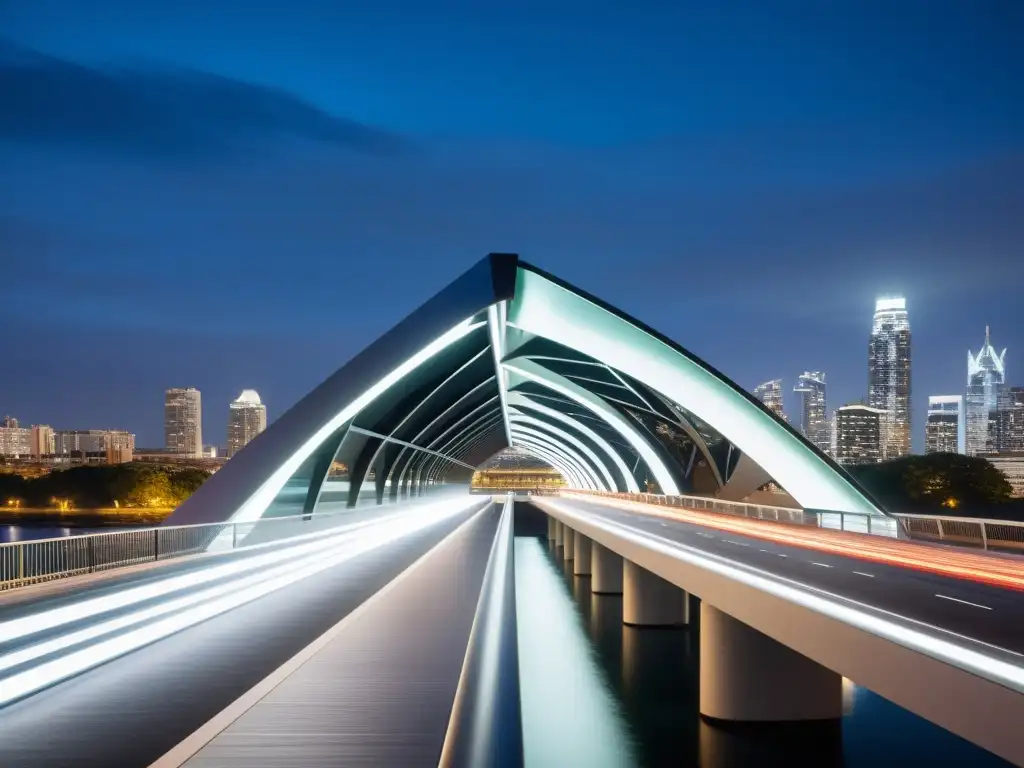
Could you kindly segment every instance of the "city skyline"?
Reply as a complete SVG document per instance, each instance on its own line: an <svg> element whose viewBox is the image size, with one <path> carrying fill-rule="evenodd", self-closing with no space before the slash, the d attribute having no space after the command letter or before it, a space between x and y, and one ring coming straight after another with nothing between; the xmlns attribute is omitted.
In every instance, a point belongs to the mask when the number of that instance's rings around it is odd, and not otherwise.
<svg viewBox="0 0 1024 768"><path fill-rule="evenodd" d="M685 3L604 10L581 17L571 2L454 13L440 30L411 3L400 13L365 7L355 28L325 4L296 0L286 12L263 7L234 15L211 4L147 3L126 14L121 1L11 0L0 11L0 73L8 108L0 121L0 249L6 265L0 321L19 331L0 340L4 364L19 372L5 388L2 408L29 423L130 425L142 444L159 445L161 425L152 395L174 382L190 382L212 402L228 403L244 385L257 387L276 416L376 336L489 251L513 251L621 307L718 367L747 391L766 379L826 370L834 405L863 397L864 310L876 296L898 291L912 308L914 329L913 449L922 451L928 394L961 391L964 349L977 349L978 330L989 324L1002 346L1024 350L1024 311L1013 290L1023 283L1024 109L1013 73L1024 67L1014 28L973 4L891 13L849 2L827 3L802 22L768 6L733 13L726 2L698 12ZM104 106L103 120L67 120L66 96ZM334 273L359 288L338 301ZM210 442L226 443L226 425L210 422ZM796 413L797 398L787 385L786 412ZM212 23L235 33L225 37L206 34ZM905 45L924 32L935 45ZM552 24L572 31L553 40Z"/></svg>

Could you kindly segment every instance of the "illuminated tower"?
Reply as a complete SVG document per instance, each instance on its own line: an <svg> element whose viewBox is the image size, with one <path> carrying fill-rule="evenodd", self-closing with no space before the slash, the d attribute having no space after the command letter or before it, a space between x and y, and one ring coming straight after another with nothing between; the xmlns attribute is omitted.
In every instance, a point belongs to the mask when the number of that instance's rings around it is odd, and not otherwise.
<svg viewBox="0 0 1024 768"><path fill-rule="evenodd" d="M883 417L882 459L892 459L907 455L910 449L911 419L911 333L905 299L901 296L877 299L869 343L868 388L868 406L888 413Z"/></svg>
<svg viewBox="0 0 1024 768"><path fill-rule="evenodd" d="M258 393L251 389L246 389L230 405L228 427L228 458L232 457L257 435L265 430L267 421L265 405L261 403Z"/></svg>
<svg viewBox="0 0 1024 768"><path fill-rule="evenodd" d="M170 452L197 459L202 456L201 396L199 390L192 388L174 388L166 390L165 398L165 449Z"/></svg>
<svg viewBox="0 0 1024 768"><path fill-rule="evenodd" d="M753 389L753 394L764 403L767 408L781 418L785 420L783 401L782 382L780 378L762 383Z"/></svg>
<svg viewBox="0 0 1024 768"><path fill-rule="evenodd" d="M1005 350L998 356L990 342L989 328L986 327L984 344L976 356L968 352L968 371L965 401L966 425L966 451L968 455L974 455L995 449L994 448L989 426L992 413L998 409L1000 392L1005 380Z"/></svg>
<svg viewBox="0 0 1024 768"><path fill-rule="evenodd" d="M798 377L793 391L801 395L801 431L808 440L823 452L831 454L831 428L827 415L826 377L824 372L805 372Z"/></svg>

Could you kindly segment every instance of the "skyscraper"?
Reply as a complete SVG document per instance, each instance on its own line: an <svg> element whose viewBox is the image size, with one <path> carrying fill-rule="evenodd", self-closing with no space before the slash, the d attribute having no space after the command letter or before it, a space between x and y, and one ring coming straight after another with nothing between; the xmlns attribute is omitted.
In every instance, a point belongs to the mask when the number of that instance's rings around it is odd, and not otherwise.
<svg viewBox="0 0 1024 768"><path fill-rule="evenodd" d="M878 463L882 457L886 420L889 412L861 404L851 404L838 408L835 412L835 458L838 463L846 465Z"/></svg>
<svg viewBox="0 0 1024 768"><path fill-rule="evenodd" d="M242 391L239 397L230 404L228 426L228 454L229 458L242 449L245 445L266 428L266 407L261 403L258 393L250 388Z"/></svg>
<svg viewBox="0 0 1024 768"><path fill-rule="evenodd" d="M824 372L805 372L798 377L794 392L801 394L801 430L805 437L820 450L826 453L831 453L831 428L827 416L826 377Z"/></svg>
<svg viewBox="0 0 1024 768"><path fill-rule="evenodd" d="M1003 389L1000 394L996 413L990 416L990 426L994 429L990 434L993 450L999 453L1024 452L1024 387L1010 387Z"/></svg>
<svg viewBox="0 0 1024 768"><path fill-rule="evenodd" d="M951 396L930 396L928 400L928 410L925 431L925 453L965 453L965 443L966 435L963 397L959 395Z"/></svg>
<svg viewBox="0 0 1024 768"><path fill-rule="evenodd" d="M783 400L782 383L781 379L775 379L763 383L759 385L753 390L753 394L770 410L783 419L785 419Z"/></svg>
<svg viewBox="0 0 1024 768"><path fill-rule="evenodd" d="M911 333L905 298L901 297L877 298L869 344L868 406L887 412L883 420L882 459L890 459L907 455L910 449L911 421Z"/></svg>
<svg viewBox="0 0 1024 768"><path fill-rule="evenodd" d="M991 414L998 409L999 395L1005 379L1005 369L1004 364L1006 349L998 356L990 342L989 328L986 327L984 344L976 356L968 352L968 371L965 401L967 437L966 442L967 455L974 455L986 452L994 449L990 431Z"/></svg>
<svg viewBox="0 0 1024 768"><path fill-rule="evenodd" d="M201 394L196 388L174 388L166 390L165 401L165 448L170 452L193 458L202 458Z"/></svg>

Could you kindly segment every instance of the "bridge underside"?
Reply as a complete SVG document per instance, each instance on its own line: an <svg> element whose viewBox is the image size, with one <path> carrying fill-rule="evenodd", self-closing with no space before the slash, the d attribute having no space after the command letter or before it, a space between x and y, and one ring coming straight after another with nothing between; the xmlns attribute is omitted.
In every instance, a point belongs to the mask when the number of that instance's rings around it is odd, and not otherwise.
<svg viewBox="0 0 1024 768"><path fill-rule="evenodd" d="M674 343L613 308L508 254L491 254L331 376L239 453L170 518L173 524L239 520L312 511L330 504L385 503L445 484L468 483L475 469L506 447L517 445L558 470L569 487L594 490L705 495L738 501L769 481L778 483L805 509L884 514L843 470L733 382Z"/></svg>

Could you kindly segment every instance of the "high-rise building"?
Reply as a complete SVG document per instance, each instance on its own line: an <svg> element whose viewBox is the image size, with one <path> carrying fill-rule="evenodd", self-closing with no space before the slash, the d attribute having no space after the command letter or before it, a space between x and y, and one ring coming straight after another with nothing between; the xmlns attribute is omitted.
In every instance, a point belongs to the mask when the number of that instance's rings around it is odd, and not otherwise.
<svg viewBox="0 0 1024 768"><path fill-rule="evenodd" d="M266 407L261 403L258 393L250 388L242 391L239 397L230 404L228 426L228 454L229 458L242 449L245 445L266 428Z"/></svg>
<svg viewBox="0 0 1024 768"><path fill-rule="evenodd" d="M805 372L798 377L793 391L801 395L801 417L800 428L805 437L821 451L831 454L832 430L827 415L826 377L824 372Z"/></svg>
<svg viewBox="0 0 1024 768"><path fill-rule="evenodd" d="M32 454L32 429L20 427L18 420L10 416L6 416L0 429L0 456L20 458L29 458Z"/></svg>
<svg viewBox="0 0 1024 768"><path fill-rule="evenodd" d="M877 299L869 343L868 392L868 406L886 412L883 428L883 458L895 458L909 454L911 441L911 333L905 298L900 297Z"/></svg>
<svg viewBox="0 0 1024 768"><path fill-rule="evenodd" d="M990 342L990 328L986 327L984 344L976 356L968 350L968 371L965 401L966 425L966 451L968 455L976 455L994 450L990 421L993 412L998 410L1000 392L1005 380L1005 348L1001 354L997 355Z"/></svg>
<svg viewBox="0 0 1024 768"><path fill-rule="evenodd" d="M753 394L770 410L783 419L785 419L783 400L782 379L775 379L763 383L759 385L753 390Z"/></svg>
<svg viewBox="0 0 1024 768"><path fill-rule="evenodd" d="M199 390L192 388L171 388L165 392L165 448L169 452L192 458L201 458L203 454L201 396Z"/></svg>
<svg viewBox="0 0 1024 768"><path fill-rule="evenodd" d="M850 404L837 409L834 414L835 432L835 458L841 464L848 465L877 463L883 458L883 442L886 431L887 419L889 415L886 411L861 404Z"/></svg>
<svg viewBox="0 0 1024 768"><path fill-rule="evenodd" d="M990 441L996 453L1017 453L1024 452L1024 387L1009 387L1002 390L998 399L998 407L995 413L990 415Z"/></svg>
<svg viewBox="0 0 1024 768"><path fill-rule="evenodd" d="M33 425L31 428L31 454L34 458L38 458L55 455L56 451L54 430L49 425Z"/></svg>
<svg viewBox="0 0 1024 768"><path fill-rule="evenodd" d="M966 435L963 397L958 395L950 396L930 396L928 400L928 409L925 430L925 453L965 453L965 441Z"/></svg>

